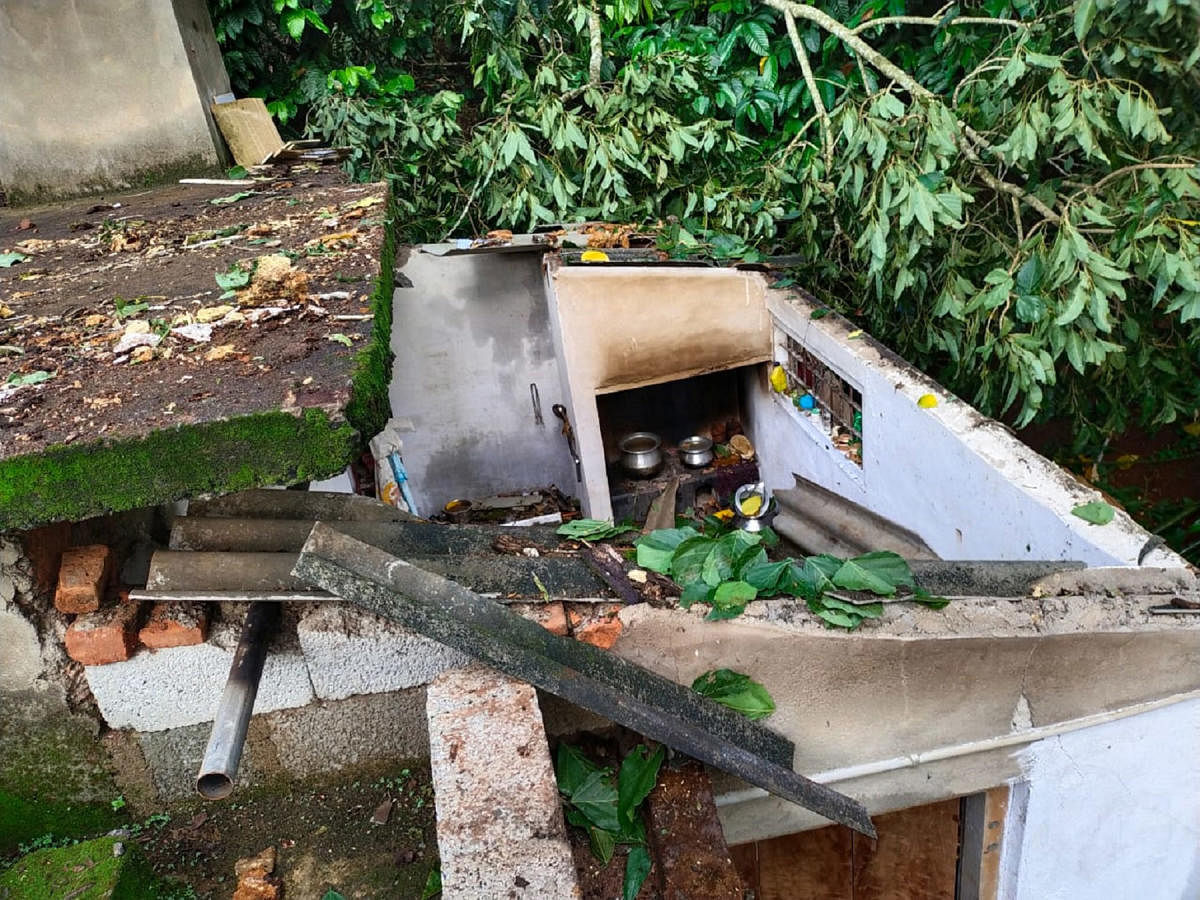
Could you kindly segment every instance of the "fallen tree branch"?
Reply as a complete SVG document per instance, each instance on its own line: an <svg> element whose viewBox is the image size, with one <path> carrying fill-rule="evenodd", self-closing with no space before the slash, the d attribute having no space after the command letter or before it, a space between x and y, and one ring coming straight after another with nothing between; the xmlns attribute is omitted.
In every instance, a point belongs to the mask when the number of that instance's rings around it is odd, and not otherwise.
<svg viewBox="0 0 1200 900"><path fill-rule="evenodd" d="M815 114L820 123L827 174L832 168L834 148L830 118L818 89L807 52L798 33L793 15L785 10L784 15L787 31L802 72L807 87L813 102Z"/></svg>
<svg viewBox="0 0 1200 900"><path fill-rule="evenodd" d="M835 36L882 74L899 85L915 98L932 103L941 102L939 97L857 35L855 31L826 13L811 6L786 0L762 0L765 4L784 14L786 22L798 17L809 21ZM957 141L960 151L973 165L986 185L994 190L1014 196L1055 224L1061 223L1061 216L1039 199L1021 187L1003 180L989 170L971 142L976 142L994 153L993 145L950 112L960 131ZM790 23L789 34L795 30L794 22Z"/></svg>
<svg viewBox="0 0 1200 900"><path fill-rule="evenodd" d="M926 25L934 27L947 27L965 25L991 25L1013 27L1027 27L1026 23L1017 20L1004 18L974 17L965 16L948 19L933 17L899 15L869 20L860 24L852 29L852 33L858 34L870 28L891 25Z"/></svg>

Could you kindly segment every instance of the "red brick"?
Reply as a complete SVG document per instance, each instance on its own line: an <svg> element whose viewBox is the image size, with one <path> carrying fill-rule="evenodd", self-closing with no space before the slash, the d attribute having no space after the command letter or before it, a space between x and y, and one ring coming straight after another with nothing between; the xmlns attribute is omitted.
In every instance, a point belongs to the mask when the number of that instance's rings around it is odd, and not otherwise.
<svg viewBox="0 0 1200 900"><path fill-rule="evenodd" d="M113 562L110 547L98 544L67 549L62 555L57 589L54 600L56 608L65 613L86 613L96 611L99 607L112 572Z"/></svg>
<svg viewBox="0 0 1200 900"><path fill-rule="evenodd" d="M136 649L136 633L140 604L125 600L106 603L101 609L78 616L67 630L65 637L66 649L71 658L85 665L101 665L128 659Z"/></svg>
<svg viewBox="0 0 1200 900"><path fill-rule="evenodd" d="M208 620L207 610L204 604L194 603L158 603L153 606L147 622L141 629L138 636L141 643L150 648L155 649L202 644L206 639Z"/></svg>
<svg viewBox="0 0 1200 900"><path fill-rule="evenodd" d="M594 621L575 629L575 636L577 640L589 643L606 650L612 647L620 635L623 627L620 619L616 617L609 619Z"/></svg>
<svg viewBox="0 0 1200 900"><path fill-rule="evenodd" d="M566 636L568 632L567 618L563 603L559 600L547 603L513 604L510 608L521 615L538 623L552 633L559 636Z"/></svg>
<svg viewBox="0 0 1200 900"><path fill-rule="evenodd" d="M43 597L54 591L63 553L70 543L71 531L70 523L63 522L37 528L25 534L23 540L25 553L32 563L35 580L39 592Z"/></svg>

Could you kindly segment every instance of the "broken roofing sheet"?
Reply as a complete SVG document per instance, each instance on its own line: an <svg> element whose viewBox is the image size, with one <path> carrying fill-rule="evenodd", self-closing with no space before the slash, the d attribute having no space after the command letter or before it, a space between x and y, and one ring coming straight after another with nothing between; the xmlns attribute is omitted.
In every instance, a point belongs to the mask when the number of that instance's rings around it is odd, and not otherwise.
<svg viewBox="0 0 1200 900"><path fill-rule="evenodd" d="M276 167L274 177L244 185L183 185L33 209L0 211L0 530L148 505L194 493L319 477L343 469L357 445L354 431L371 396L354 396L361 352L381 333L384 348L373 355L373 365L386 368L386 330L372 331L376 296L390 294L390 243L385 238L386 186L349 184L339 171ZM368 372L361 382L386 388L386 374Z"/></svg>

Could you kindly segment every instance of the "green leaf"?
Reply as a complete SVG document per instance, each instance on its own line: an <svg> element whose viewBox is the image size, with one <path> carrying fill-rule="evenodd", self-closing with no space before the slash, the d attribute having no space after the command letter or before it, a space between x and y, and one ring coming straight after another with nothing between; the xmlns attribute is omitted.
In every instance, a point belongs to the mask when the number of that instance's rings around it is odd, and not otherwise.
<svg viewBox="0 0 1200 900"><path fill-rule="evenodd" d="M710 614L710 618L730 618L740 614L744 611L746 604L757 597L757 590L751 585L743 581L727 581L717 586L712 599L713 612L721 615L714 615Z"/></svg>
<svg viewBox="0 0 1200 900"><path fill-rule="evenodd" d="M352 347L352 339L343 333L333 333L328 335L327 336L327 340L341 344L347 347Z"/></svg>
<svg viewBox="0 0 1200 900"><path fill-rule="evenodd" d="M895 594L897 587L902 586L912 587L913 579L907 562L897 554L889 551L877 551L853 558L843 563L831 578L834 585L849 590L865 590L879 595L890 596Z"/></svg>
<svg viewBox="0 0 1200 900"><path fill-rule="evenodd" d="M212 205L226 205L234 203L254 195L254 191L241 191L230 195L211 199L209 202Z"/></svg>
<svg viewBox="0 0 1200 900"><path fill-rule="evenodd" d="M1097 0L1075 0L1074 31L1076 40L1082 43L1088 35L1097 12Z"/></svg>
<svg viewBox="0 0 1200 900"><path fill-rule="evenodd" d="M626 862L622 891L622 900L636 900L643 884L651 871L652 863L648 850L645 845L636 845L630 849Z"/></svg>
<svg viewBox="0 0 1200 900"><path fill-rule="evenodd" d="M343 894L333 889L329 889L322 895L321 900L346 900Z"/></svg>
<svg viewBox="0 0 1200 900"><path fill-rule="evenodd" d="M732 535L727 535L714 544L705 559L701 571L702 580L712 587L716 587L731 577L733 573L733 558L734 548L732 543L727 539Z"/></svg>
<svg viewBox="0 0 1200 900"><path fill-rule="evenodd" d="M55 374L42 370L38 370L25 374L21 374L15 372L9 375L5 382L5 386L17 387L38 384L49 380L55 377Z"/></svg>
<svg viewBox="0 0 1200 900"><path fill-rule="evenodd" d="M744 568L739 574L740 579L756 588L759 596L768 596L779 592L781 582L791 563L788 559L777 562L764 562L752 564Z"/></svg>
<svg viewBox="0 0 1200 900"><path fill-rule="evenodd" d="M1095 500L1085 504L1078 505L1072 509L1072 514L1094 525L1106 525L1114 519L1114 508L1104 501Z"/></svg>
<svg viewBox="0 0 1200 900"><path fill-rule="evenodd" d="M421 900L429 900L442 892L442 882L441 878L440 867L434 867L429 874L421 895Z"/></svg>
<svg viewBox="0 0 1200 900"><path fill-rule="evenodd" d="M556 762L556 778L559 789L569 799L589 775L603 770L588 758L577 748L565 743L559 743Z"/></svg>
<svg viewBox="0 0 1200 900"><path fill-rule="evenodd" d="M251 279L251 273L235 266L223 273L216 273L214 277L217 285L223 290L234 290L248 285Z"/></svg>
<svg viewBox="0 0 1200 900"><path fill-rule="evenodd" d="M226 177L231 180L238 180L246 178L247 174L247 169L240 165L236 165L226 170Z"/></svg>
<svg viewBox="0 0 1200 900"><path fill-rule="evenodd" d="M704 535L701 535L688 539L681 543L673 554L670 565L670 575L678 584L689 585L701 579L703 566L715 543L714 539Z"/></svg>
<svg viewBox="0 0 1200 900"><path fill-rule="evenodd" d="M680 598L679 604L681 608L688 609L695 603L711 604L716 591L699 578L686 585Z"/></svg>
<svg viewBox="0 0 1200 900"><path fill-rule="evenodd" d="M1022 294L1018 296L1014 309L1016 316L1021 322L1032 323L1040 321L1045 316L1046 304L1040 296L1029 294Z"/></svg>
<svg viewBox="0 0 1200 900"><path fill-rule="evenodd" d="M635 814L637 809L656 784L658 773L665 756L665 749L661 746L652 754L645 745L638 745L625 756L618 775L618 818L621 824L621 837L632 834Z"/></svg>
<svg viewBox="0 0 1200 900"><path fill-rule="evenodd" d="M632 526L626 525L616 526L611 521L586 518L581 518L564 523L556 529L556 533L577 540L602 540L611 538L627 532L635 530Z"/></svg>
<svg viewBox="0 0 1200 900"><path fill-rule="evenodd" d="M635 540L638 566L669 575L672 557L675 551L685 540L698 536L699 532L689 526L674 529L658 529Z"/></svg>
<svg viewBox="0 0 1200 900"><path fill-rule="evenodd" d="M912 597L912 601L934 610L939 610L948 605L950 601L946 598L934 596L924 589L920 587L916 587Z"/></svg>
<svg viewBox="0 0 1200 900"><path fill-rule="evenodd" d="M696 692L736 711L751 719L764 718L775 711L775 703L764 686L742 673L723 668L707 672L693 680L692 689Z"/></svg>
<svg viewBox="0 0 1200 900"><path fill-rule="evenodd" d="M620 829L617 813L617 788L613 785L611 775L604 769L587 775L570 796L571 803L597 828L617 833Z"/></svg>
<svg viewBox="0 0 1200 900"><path fill-rule="evenodd" d="M613 856L618 837L615 832L589 825L588 831L590 846L593 854L606 866Z"/></svg>
<svg viewBox="0 0 1200 900"><path fill-rule="evenodd" d="M816 610L816 615L828 624L832 626L844 628L848 630L852 630L858 627L863 620L859 617L849 613L834 609L822 608Z"/></svg>
<svg viewBox="0 0 1200 900"><path fill-rule="evenodd" d="M21 262L26 261L29 257L23 254L16 252L9 252L7 253L0 253L0 268L7 268Z"/></svg>

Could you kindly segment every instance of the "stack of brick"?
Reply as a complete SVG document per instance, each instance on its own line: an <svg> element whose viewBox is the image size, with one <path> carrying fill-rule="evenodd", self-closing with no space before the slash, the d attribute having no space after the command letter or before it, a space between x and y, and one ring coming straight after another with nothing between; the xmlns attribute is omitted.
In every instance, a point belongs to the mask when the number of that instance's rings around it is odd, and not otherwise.
<svg viewBox="0 0 1200 900"><path fill-rule="evenodd" d="M71 658L86 666L102 665L129 659L140 644L153 649L203 643L207 633L208 616L204 606L196 604L155 604L144 627L139 628L142 618L141 604L131 601L127 591L117 589L113 555L110 548L101 544L66 549L62 554L54 603L59 611L74 617L65 634L66 649Z"/></svg>

